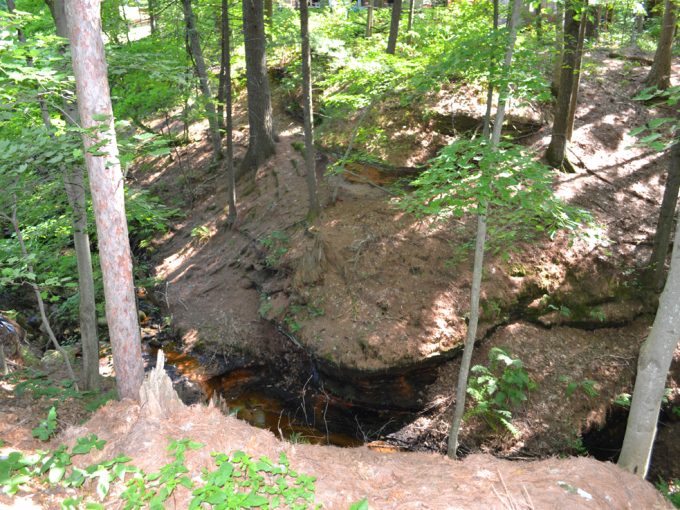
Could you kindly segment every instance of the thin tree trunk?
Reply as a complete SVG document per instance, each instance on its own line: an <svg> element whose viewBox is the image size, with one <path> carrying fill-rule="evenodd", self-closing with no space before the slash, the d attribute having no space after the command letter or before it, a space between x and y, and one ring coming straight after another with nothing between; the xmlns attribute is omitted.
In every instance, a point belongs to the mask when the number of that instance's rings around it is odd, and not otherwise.
<svg viewBox="0 0 680 510"><path fill-rule="evenodd" d="M36 283L30 282L29 284L33 291L36 298L43 327L54 347L61 355L65 363L69 376L74 382L74 388L79 391L78 383L67 353L60 345L52 329L46 313L44 302L42 298L40 289ZM25 260L28 260L29 254L27 250L17 217L17 207L16 202L13 204L11 217L3 214L2 216L11 223L15 234L19 243L22 255ZM35 273L32 265L28 261L26 267L30 273Z"/></svg>
<svg viewBox="0 0 680 510"><path fill-rule="evenodd" d="M100 0L69 0L65 6L66 15L68 20L72 59L80 117L84 134L85 158L89 174L91 193L96 222L106 305L106 313L119 398L139 399L139 389L144 376L141 352L141 341L133 282L132 263L124 201L124 184L118 154L106 67L106 62L101 35Z"/></svg>
<svg viewBox="0 0 680 510"><path fill-rule="evenodd" d="M459 431L465 408L469 371L477 332L479 316L479 308L487 227L488 204L482 203L479 206L472 281L471 288L471 299L470 316L466 340L457 383L454 416L449 435L447 455L451 458L457 457ZM509 32L502 74L505 78L509 75L516 38L520 12L521 0L513 0L512 11L509 22ZM495 150L500 141L501 129L504 120L505 110L510 85L506 82L499 88L499 99L498 107L494 121L494 127L490 144L491 150Z"/></svg>
<svg viewBox="0 0 680 510"><path fill-rule="evenodd" d="M229 42L229 37L228 0L222 0L221 5L220 32L220 68L218 78L217 109L217 115L218 129L222 139L225 132L225 105L227 90L227 84L226 69L230 62L230 55L228 46Z"/></svg>
<svg viewBox="0 0 680 510"><path fill-rule="evenodd" d="M156 7L156 0L149 0L147 5L149 17L150 31L153 36L157 31Z"/></svg>
<svg viewBox="0 0 680 510"><path fill-rule="evenodd" d="M401 17L402 0L394 0L392 7L391 21L387 47L386 53L391 54L395 54L396 49L396 45L398 37L400 17Z"/></svg>
<svg viewBox="0 0 680 510"><path fill-rule="evenodd" d="M638 361L635 385L622 448L618 463L620 467L643 478L647 475L656 432L659 413L667 376L680 335L680 221L676 230L668 280L660 297L659 305L653 325L648 337L641 349Z"/></svg>
<svg viewBox="0 0 680 510"><path fill-rule="evenodd" d="M372 36L374 20L374 0L368 0L367 20L365 36L368 38Z"/></svg>
<svg viewBox="0 0 680 510"><path fill-rule="evenodd" d="M576 51L576 58L574 66L572 92L568 112L566 137L567 142L571 141L573 133L573 129L580 85L581 69L582 59L584 51L584 44L586 25L588 18L585 13L581 17L579 28L579 32Z"/></svg>
<svg viewBox="0 0 680 510"><path fill-rule="evenodd" d="M565 167L569 109L574 83L574 74L576 62L579 31L580 24L575 19L574 0L570 0L565 10L564 29L564 40L562 56L562 65L560 75L559 89L556 103L551 141L546 156L549 164L557 169Z"/></svg>
<svg viewBox="0 0 680 510"><path fill-rule="evenodd" d="M82 166L64 170L64 182L68 199L73 211L72 226L78 273L79 291L79 309L81 341L83 357L83 387L88 390L95 390L99 388L99 344L98 339L95 300L95 291L87 219L84 175Z"/></svg>
<svg viewBox="0 0 680 510"><path fill-rule="evenodd" d="M320 214L320 206L318 196L315 163L315 155L313 125L313 114L311 68L311 52L310 47L308 19L309 17L307 4L306 0L301 0L300 7L301 43L302 59L303 95L304 127L305 151L306 180L308 189L309 203L308 219L312 220Z"/></svg>
<svg viewBox="0 0 680 510"><path fill-rule="evenodd" d="M188 42L189 40L189 52L194 61L196 73L198 75L200 87L205 104L205 108L209 123L210 135L213 148L213 157L216 161L222 159L221 139L215 107L212 98L205 62L200 44L198 31L195 18L192 7L192 0L183 0L183 6Z"/></svg>
<svg viewBox="0 0 680 510"><path fill-rule="evenodd" d="M270 88L266 65L263 0L243 0L243 14L246 67L246 82L248 99L249 139L249 147L237 172L237 178L256 169L275 152L275 142L276 136L274 130Z"/></svg>
<svg viewBox="0 0 680 510"><path fill-rule="evenodd" d="M222 50L223 54L221 59L224 64L224 94L226 102L225 106L226 110L226 140L227 144L226 159L226 167L228 190L227 189L228 199L228 209L227 226L234 227L237 218L235 173L233 151L232 87L231 78L231 32L228 0L222 0Z"/></svg>
<svg viewBox="0 0 680 510"><path fill-rule="evenodd" d="M556 32L553 67L551 85L551 89L553 96L557 97L559 92L559 86L562 67L562 52L564 40L564 7L561 1L556 3Z"/></svg>
<svg viewBox="0 0 680 510"><path fill-rule="evenodd" d="M493 92L494 88L493 81L493 76L495 72L495 61L492 56L489 66L489 79L487 95L486 111L483 122L483 130L482 130L484 138L488 138L490 134L490 123L493 99ZM499 0L493 0L493 30L495 35L498 28L499 20Z"/></svg>
<svg viewBox="0 0 680 510"><path fill-rule="evenodd" d="M273 0L264 0L265 4L266 19L267 25L269 26L270 34L273 27L273 19L274 7Z"/></svg>
<svg viewBox="0 0 680 510"><path fill-rule="evenodd" d="M409 10L408 15L407 32L411 33L413 26L413 22L415 10L415 0L409 0Z"/></svg>
<svg viewBox="0 0 680 510"><path fill-rule="evenodd" d="M651 282L655 290L659 291L663 288L665 272L665 266L676 209L680 185L680 142L676 142L671 149L671 161L657 225L653 250L650 258L649 265L651 273Z"/></svg>
<svg viewBox="0 0 680 510"><path fill-rule="evenodd" d="M644 84L650 87L656 87L657 89L664 90L670 87L670 80L673 40L676 28L676 23L677 9L674 0L665 0L665 8L662 26L662 30L652 66Z"/></svg>

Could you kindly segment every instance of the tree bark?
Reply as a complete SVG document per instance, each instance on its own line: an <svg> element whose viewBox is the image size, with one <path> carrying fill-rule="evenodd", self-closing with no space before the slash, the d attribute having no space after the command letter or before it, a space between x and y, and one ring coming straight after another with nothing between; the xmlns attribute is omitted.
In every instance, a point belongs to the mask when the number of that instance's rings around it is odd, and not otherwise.
<svg viewBox="0 0 680 510"><path fill-rule="evenodd" d="M478 212L476 240L471 291L470 317L464 350L461 362L456 391L456 398L453 421L449 432L447 455L451 458L457 457L459 431L464 413L470 366L477 332L479 316L479 305L481 290L485 245L486 241L488 204L480 203ZM502 74L505 78L509 75L517 32L517 28L520 14L521 0L513 0L512 11L509 22L509 32ZM499 91L498 107L494 121L494 126L490 144L491 151L495 149L500 141L501 129L503 123L509 88L508 80L505 80Z"/></svg>
<svg viewBox="0 0 680 510"><path fill-rule="evenodd" d="M580 24L574 18L576 14L574 7L574 0L570 0L565 9L564 28L564 38L558 95L555 107L554 120L551 141L546 156L549 164L556 168L562 168L565 162L567 139L569 110L574 84L574 75L577 56L577 50Z"/></svg>
<svg viewBox="0 0 680 510"><path fill-rule="evenodd" d="M141 352L141 343L133 281L132 262L124 203L124 184L118 154L101 31L100 4L99 0L70 0L65 4L78 105L83 132L83 139L98 236L100 260L102 271L106 304L106 313L119 398L139 399L139 389L144 376Z"/></svg>
<svg viewBox="0 0 680 510"><path fill-rule="evenodd" d="M183 9L186 27L187 36L189 43L188 51L193 60L195 69L199 79L200 87L205 104L205 108L208 119L212 146L213 146L213 157L216 161L222 159L221 138L218 125L216 109L214 105L205 63L200 43L196 21L192 6L192 0L183 0Z"/></svg>
<svg viewBox="0 0 680 510"><path fill-rule="evenodd" d="M670 80L673 40L676 28L677 9L674 0L665 0L665 7L661 33L651 69L644 83L650 87L655 87L660 90L664 90L670 87Z"/></svg>
<svg viewBox="0 0 680 510"><path fill-rule="evenodd" d="M567 142L571 141L572 137L579 91L580 86L581 68L582 59L584 51L584 43L586 27L588 19L584 11L581 17L579 28L579 32L576 50L576 57L574 67L572 91L570 98L567 121L567 125L566 138Z"/></svg>
<svg viewBox="0 0 680 510"><path fill-rule="evenodd" d="M83 388L87 390L95 390L99 388L99 347L96 312L96 298L87 217L84 169L80 165L74 168L65 168L63 178L68 200L73 212L72 223L74 243L78 273L79 305L79 319L83 360ZM52 0L47 2L55 24L58 37L68 38L68 29L63 0ZM66 124L73 126L77 125L77 109L73 103L63 101ZM45 126L52 136L52 124L46 104L41 102L41 112ZM63 45L60 51L65 52L67 48Z"/></svg>
<svg viewBox="0 0 680 510"><path fill-rule="evenodd" d="M270 32L273 27L273 19L274 7L273 0L264 0L265 4L266 18L267 25L269 26Z"/></svg>
<svg viewBox="0 0 680 510"><path fill-rule="evenodd" d="M368 38L372 36L374 20L374 0L368 0L367 18L366 31L365 36Z"/></svg>
<svg viewBox="0 0 680 510"><path fill-rule="evenodd" d="M78 274L80 333L83 358L83 387L87 390L95 390L99 388L99 344L97 332L97 325L95 299L95 291L87 219L85 188L84 176L82 166L64 170L64 182L67 196L73 212L72 224Z"/></svg>
<svg viewBox="0 0 680 510"><path fill-rule="evenodd" d="M400 17L401 17L402 0L394 0L392 7L390 29L387 46L386 53L391 54L395 54L396 49L396 45L398 37Z"/></svg>
<svg viewBox="0 0 680 510"><path fill-rule="evenodd" d="M222 39L221 58L223 73L220 74L220 79L224 78L223 91L226 113L226 140L227 144L226 155L226 170L228 187L227 192L228 212L227 225L233 227L237 217L235 171L233 157L233 138L232 97L231 68L231 32L228 0L222 0L221 7L222 12L221 25Z"/></svg>
<svg viewBox="0 0 680 510"><path fill-rule="evenodd" d="M495 61L492 56L489 66L489 78L485 116L484 116L482 133L484 138L488 138L490 134L490 126L494 87L493 80L493 75L495 71ZM498 28L499 20L499 0L493 0L493 29L495 34Z"/></svg>
<svg viewBox="0 0 680 510"><path fill-rule="evenodd" d="M407 32L411 33L413 26L413 22L415 10L415 0L409 0L409 10L408 15Z"/></svg>
<svg viewBox="0 0 680 510"><path fill-rule="evenodd" d="M304 133L305 145L305 154L306 178L308 190L309 204L308 219L312 220L320 214L320 206L318 197L316 173L313 122L312 84L311 79L311 55L309 33L308 12L308 8L306 0L301 0L300 6L301 45L302 59L303 94Z"/></svg>
<svg viewBox="0 0 680 510"><path fill-rule="evenodd" d="M659 305L653 325L648 337L643 345L639 356L634 391L623 444L618 464L622 468L643 478L647 475L656 432L661 402L670 365L680 337L680 221L676 230L668 280L660 297Z"/></svg>
<svg viewBox="0 0 680 510"><path fill-rule="evenodd" d="M238 170L236 178L255 170L275 152L275 140L276 136L274 130L270 88L266 64L263 10L263 0L243 0L243 13L245 54L246 58L246 85L248 98L249 144L247 152Z"/></svg>
<svg viewBox="0 0 680 510"><path fill-rule="evenodd" d="M157 31L156 5L156 0L149 0L147 5L149 17L150 31L153 36Z"/></svg>
<svg viewBox="0 0 680 510"><path fill-rule="evenodd" d="M562 66L562 53L564 38L564 7L562 2L556 2L556 34L555 43L553 68L552 72L551 89L553 96L557 97L559 92L559 85Z"/></svg>
<svg viewBox="0 0 680 510"><path fill-rule="evenodd" d="M660 291L664 286L665 266L676 209L680 185L680 142L676 142L671 149L671 160L658 220L655 237L653 250L650 258L649 265L651 277L651 282L655 290Z"/></svg>

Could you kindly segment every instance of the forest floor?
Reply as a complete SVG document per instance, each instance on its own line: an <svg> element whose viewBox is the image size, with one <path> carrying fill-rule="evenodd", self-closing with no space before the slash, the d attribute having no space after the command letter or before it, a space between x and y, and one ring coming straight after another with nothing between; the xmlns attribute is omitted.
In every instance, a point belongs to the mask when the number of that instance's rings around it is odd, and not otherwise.
<svg viewBox="0 0 680 510"><path fill-rule="evenodd" d="M380 453L367 450L293 445L220 414L189 409L167 421L145 421L137 407L127 403L109 404L78 432L94 432L112 443L110 453L123 451L142 463L161 460L167 438L180 434L207 443L212 451L242 449L273 457L284 448L295 468L318 477L317 495L330 508L342 508L367 494L375 508L650 508L664 505L653 490L609 465L582 458L523 462L560 453L583 453L582 433L604 426L611 417L613 398L632 389L638 350L653 320L654 298L640 292L635 282L649 255L669 157L635 146L627 131L664 112L632 100L649 68L596 51L588 56L570 155L576 174L556 174L556 191L564 200L587 209L597 218L608 241L556 239L526 242L506 260L490 256L485 274L480 342L472 364L487 364L488 350L499 345L521 360L538 387L512 415L517 437L490 429L483 420L468 419L462 431L462 448L473 453L461 466L439 456L422 453ZM412 218L400 209L371 165L351 167L354 175L324 177L330 156L319 154L317 172L324 212L312 226L306 228L307 197L303 156L294 148L303 139L299 123L287 115L279 100L276 119L280 137L276 155L251 178L239 182L237 193L239 217L234 231L226 228L226 176L212 165L202 126L192 126L193 142L168 159L149 161L132 172L133 185L145 187L185 213L152 248L151 262L161 283L147 297L168 312L186 351L210 357L249 356L284 367L295 366L300 345L330 374L404 372L425 364L434 367L434 383L397 395L423 410L418 418L399 432L399 440L442 452L453 409L453 395L458 370L457 353L464 340L471 274L470 254L460 249L475 236L471 220L448 228ZM11 396L12 385L2 385L1 409L4 446L39 447L26 438L46 410ZM678 423L671 420L660 430L653 465L666 476L680 478ZM481 94L461 90L453 96L442 93L429 98L431 110L482 118ZM534 122L536 131L522 135L522 143L541 153L549 143L550 127L543 109L510 108L510 117ZM394 166L412 168L433 155L433 146L450 140L454 133L420 136L418 156L389 160ZM248 140L246 117L241 105L236 114L236 157L243 155ZM669 379L671 401L680 397L680 353L678 349ZM427 126L407 126L395 120L387 137L397 143L400 131L427 133ZM217 363L191 369L202 382L220 374L224 367ZM65 411L62 426L78 424L83 410ZM560 484L564 481L596 497L594 502ZM516 460L512 463L478 453L489 452ZM306 375L292 370L286 376L292 381ZM573 382L577 389L567 397L567 386ZM24 416L34 406L35 416Z"/></svg>
<svg viewBox="0 0 680 510"><path fill-rule="evenodd" d="M324 214L309 228L304 228L307 200L303 157L293 146L301 140L300 124L285 114L279 97L277 124L280 136L276 155L250 180L241 181L237 190L239 217L234 231L225 228L226 178L210 166L209 147L200 138L177 160L154 165L154 170L134 173L138 185L150 188L170 205L180 205L188 214L156 244L156 275L164 282L156 298L167 304L187 350L225 354L253 354L281 362L288 339L275 333L274 322L332 373L346 369L385 371L431 363L440 364L435 383L416 390L410 398L428 412L400 437L442 450L451 416L458 361L446 361L464 342L471 275L469 251L461 250L475 235L472 221L448 228L406 215L383 185L386 172L376 174L375 167L354 165L351 175L324 177L329 158L323 153L316 159ZM498 433L471 419L463 431L463 447L522 457L540 457L559 451L579 451L581 434L605 426L615 396L632 391L638 350L654 317L655 297L641 292L636 282L649 256L669 157L635 145L629 129L669 112L633 100L649 68L632 61L610 58L601 50L587 55L570 156L577 173L555 175L556 192L562 198L591 212L602 228L602 240L540 239L522 244L507 260L489 256L483 289L480 343L472 364L487 364L488 350L498 345L520 359L538 386L523 407L514 412L514 424L521 432L516 438ZM451 118L482 118L483 104L478 91L463 90L431 96L431 109ZM536 126L520 140L540 154L550 140L549 112L535 107L510 107L509 117ZM398 145L404 131L417 134L419 147L451 140L451 136L400 123L399 110L388 115L387 138ZM237 111L236 159L245 151L248 137L244 111ZM431 150L391 161L395 168L425 164ZM670 440L676 425L660 431L661 451L678 458ZM680 350L669 382L671 399L678 398ZM352 131L353 122L343 121L337 131ZM567 397L569 384L579 389ZM680 477L680 465L670 471Z"/></svg>

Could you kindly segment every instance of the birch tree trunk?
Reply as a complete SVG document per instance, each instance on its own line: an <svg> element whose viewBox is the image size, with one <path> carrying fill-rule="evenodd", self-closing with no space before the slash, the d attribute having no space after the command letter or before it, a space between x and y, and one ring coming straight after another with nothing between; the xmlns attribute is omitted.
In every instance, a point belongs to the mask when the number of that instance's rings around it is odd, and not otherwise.
<svg viewBox="0 0 680 510"><path fill-rule="evenodd" d="M313 125L313 110L312 95L311 72L311 57L308 20L309 16L308 11L308 6L306 0L301 0L300 5L301 44L302 60L303 94L304 132L305 146L305 154L306 178L308 190L309 204L308 219L312 220L320 214L320 207L317 190L317 184L315 162L315 155Z"/></svg>
<svg viewBox="0 0 680 510"><path fill-rule="evenodd" d="M189 43L189 52L194 61L195 69L198 76L206 112L208 118L211 141L213 148L213 158L217 161L222 159L221 138L218 125L216 109L214 105L205 63L200 43L199 36L191 0L183 0L183 9L186 27L187 36Z"/></svg>
<svg viewBox="0 0 680 510"><path fill-rule="evenodd" d="M481 290L485 244L486 243L488 204L480 203L477 212L477 228L471 290L470 319L457 384L454 416L449 435L447 455L451 458L456 458L459 444L458 439L462 419L464 414L470 366L477 332L479 317L479 305ZM514 0L512 6L512 12L510 17L508 38L502 74L505 78L509 75L516 38L520 12L521 0ZM509 85L506 79L499 90L498 108L496 112L490 146L493 151L500 141L501 132L508 97Z"/></svg>
<svg viewBox="0 0 680 510"><path fill-rule="evenodd" d="M622 450L617 464L626 470L643 478L647 475L656 432L661 402L670 365L680 337L680 221L676 229L668 279L660 298L659 305L651 331L640 352L634 390Z"/></svg>
<svg viewBox="0 0 680 510"><path fill-rule="evenodd" d="M124 203L124 183L120 165L111 104L104 50L101 34L100 1L96 0L70 0L65 4L79 112L82 126L87 132L83 134L83 139L98 236L100 260L102 271L106 304L106 313L112 349L119 398L139 399L139 389L144 376L141 352L141 342L133 283L132 262Z"/></svg>

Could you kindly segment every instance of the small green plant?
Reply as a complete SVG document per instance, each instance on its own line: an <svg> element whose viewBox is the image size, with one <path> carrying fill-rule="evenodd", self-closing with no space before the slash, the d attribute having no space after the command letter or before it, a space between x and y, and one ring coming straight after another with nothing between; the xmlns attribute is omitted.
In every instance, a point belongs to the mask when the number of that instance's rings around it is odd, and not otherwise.
<svg viewBox="0 0 680 510"><path fill-rule="evenodd" d="M489 367L478 365L471 368L472 375L469 382L468 393L476 404L468 411L467 416L482 416L493 429L500 425L516 436L519 431L511 424L512 416L511 409L527 400L527 393L536 388L536 384L529 376L521 360L513 358L503 349L495 347L489 351Z"/></svg>
<svg viewBox="0 0 680 510"><path fill-rule="evenodd" d="M349 510L369 510L369 507L368 500L365 496L363 499L354 503L350 506Z"/></svg>
<svg viewBox="0 0 680 510"><path fill-rule="evenodd" d="M29 482L78 489L88 482L94 483L99 500L104 501L111 492L111 483L125 483L126 488L120 495L126 510L146 508L161 510L179 485L193 492L189 508L195 510L207 508L234 509L258 507L264 509L285 507L294 509L321 508L314 504L315 494L314 478L292 470L285 455L281 454L276 463L263 456L257 460L238 450L231 455L212 453L217 469L213 470L204 469L200 478L191 479L185 463L187 451L202 448L203 444L187 439L169 441L168 451L175 458L156 472L147 473L129 463L130 457L120 456L108 461L91 465L83 469L73 465L72 458L78 455L85 455L94 449L102 450L106 442L91 434L78 440L70 452L64 444L54 450L27 455L21 452L12 452L0 459L0 489L11 497ZM85 501L85 508L92 509L104 508L103 504L86 500L85 496L71 496L62 502L62 509L79 509Z"/></svg>
<svg viewBox="0 0 680 510"><path fill-rule="evenodd" d="M43 441L47 441L56 431L57 427L57 415L56 408L52 406L49 411L47 416L45 420L41 421L37 428L32 429L32 436L37 438Z"/></svg>
<svg viewBox="0 0 680 510"><path fill-rule="evenodd" d="M549 303L548 308L557 311L562 316L568 319L572 316L572 312L570 308L565 305L560 305L559 307L555 305Z"/></svg>
<svg viewBox="0 0 680 510"><path fill-rule="evenodd" d="M260 304L258 309L258 313L261 318L266 318L269 312L272 310L273 306L269 297L265 294L261 294L260 299Z"/></svg>
<svg viewBox="0 0 680 510"><path fill-rule="evenodd" d="M680 508L680 479L675 479L668 481L662 480L660 479L656 484L657 489L671 502L675 508Z"/></svg>
<svg viewBox="0 0 680 510"><path fill-rule="evenodd" d="M269 234L260 240L260 244L267 250L267 254L265 258L265 264L271 268L275 267L280 264L281 259L287 252L289 248L289 238L283 231L274 231Z"/></svg>
<svg viewBox="0 0 680 510"><path fill-rule="evenodd" d="M201 226L194 227L191 231L191 237L195 239L200 243L206 242L210 237L211 233L209 228L205 225L199 225Z"/></svg>
<svg viewBox="0 0 680 510"><path fill-rule="evenodd" d="M616 396L613 401L614 404L620 406L620 407L629 408L631 404L632 395L629 393L621 393Z"/></svg>
<svg viewBox="0 0 680 510"><path fill-rule="evenodd" d="M288 441L294 444L308 444L310 443L309 439L301 432L295 431L293 432L292 432L288 438Z"/></svg>
<svg viewBox="0 0 680 510"><path fill-rule="evenodd" d="M606 315L602 307L596 307L589 311L589 316L594 319L598 320L603 323L606 319Z"/></svg>
<svg viewBox="0 0 680 510"><path fill-rule="evenodd" d="M567 376L561 376L560 381L567 384L565 391L565 396L568 398L572 396L576 391L576 390L581 389L587 396L592 398L598 396L599 392L597 388L597 382L592 380L573 381Z"/></svg>

